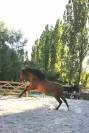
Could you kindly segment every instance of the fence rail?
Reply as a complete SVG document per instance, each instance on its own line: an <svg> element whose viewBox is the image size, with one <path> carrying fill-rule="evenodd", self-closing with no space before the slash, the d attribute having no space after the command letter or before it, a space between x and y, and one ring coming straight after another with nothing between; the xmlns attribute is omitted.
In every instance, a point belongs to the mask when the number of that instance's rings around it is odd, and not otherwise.
<svg viewBox="0 0 89 133"><path fill-rule="evenodd" d="M0 81L0 88L3 89L15 89L16 90L21 88L25 88L27 84L28 83L23 83L11 81Z"/></svg>

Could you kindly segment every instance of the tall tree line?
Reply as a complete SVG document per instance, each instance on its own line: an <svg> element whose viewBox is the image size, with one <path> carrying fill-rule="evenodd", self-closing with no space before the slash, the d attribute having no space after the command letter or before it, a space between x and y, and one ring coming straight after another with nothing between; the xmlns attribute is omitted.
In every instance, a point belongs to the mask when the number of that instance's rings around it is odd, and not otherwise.
<svg viewBox="0 0 89 133"><path fill-rule="evenodd" d="M63 18L63 23L62 21L58 19L54 27L50 27L47 25L46 24L45 29L42 33L39 39L36 40L34 46L33 44L31 59L36 65L39 68L46 72L50 75L55 74L53 75L59 76L56 78L59 78L64 81L66 81L70 84L79 84L80 80L81 82L82 68L82 64L84 59L87 55L89 51L89 41L88 37L89 33L89 7L88 0L69 0L67 5L66 6Z"/></svg>

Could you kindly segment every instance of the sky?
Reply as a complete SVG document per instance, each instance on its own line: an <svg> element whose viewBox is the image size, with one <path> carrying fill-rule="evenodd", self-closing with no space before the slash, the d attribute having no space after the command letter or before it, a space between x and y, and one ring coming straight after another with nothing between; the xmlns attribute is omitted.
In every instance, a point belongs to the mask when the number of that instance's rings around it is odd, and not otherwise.
<svg viewBox="0 0 89 133"><path fill-rule="evenodd" d="M67 4L68 0L0 0L0 21L4 21L9 27L13 29L18 30L20 29L23 33L25 38L26 37L28 39L28 43L27 44L26 49L28 52L30 58L31 53L31 49L34 42L41 34L44 29L45 25L47 24L52 25L54 26L58 18L59 19L63 19L64 9L65 11L65 5Z"/></svg>

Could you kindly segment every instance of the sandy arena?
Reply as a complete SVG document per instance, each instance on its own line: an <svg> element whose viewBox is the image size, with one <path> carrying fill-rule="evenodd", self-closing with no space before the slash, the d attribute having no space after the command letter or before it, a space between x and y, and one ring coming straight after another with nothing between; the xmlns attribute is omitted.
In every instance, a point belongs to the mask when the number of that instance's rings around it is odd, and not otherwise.
<svg viewBox="0 0 89 133"><path fill-rule="evenodd" d="M19 98L13 97L7 96L9 97L1 97L0 100L0 133L89 133L89 101L79 100L68 100L68 102L70 106L70 111L67 111L66 104L65 106L64 102L58 111L52 109L58 104L54 98L53 97L45 96L40 96L25 98Z"/></svg>

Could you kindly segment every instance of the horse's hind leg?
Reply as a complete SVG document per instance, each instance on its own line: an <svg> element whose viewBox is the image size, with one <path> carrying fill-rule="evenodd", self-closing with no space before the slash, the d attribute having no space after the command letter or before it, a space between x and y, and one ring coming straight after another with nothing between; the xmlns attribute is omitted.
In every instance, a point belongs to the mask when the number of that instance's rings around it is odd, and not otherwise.
<svg viewBox="0 0 89 133"><path fill-rule="evenodd" d="M69 106L67 102L67 101L63 95L61 98L64 102L66 105L69 111Z"/></svg>
<svg viewBox="0 0 89 133"><path fill-rule="evenodd" d="M59 103L59 105L54 109L58 110L62 103L62 100L59 98L61 97L55 96L55 98Z"/></svg>

